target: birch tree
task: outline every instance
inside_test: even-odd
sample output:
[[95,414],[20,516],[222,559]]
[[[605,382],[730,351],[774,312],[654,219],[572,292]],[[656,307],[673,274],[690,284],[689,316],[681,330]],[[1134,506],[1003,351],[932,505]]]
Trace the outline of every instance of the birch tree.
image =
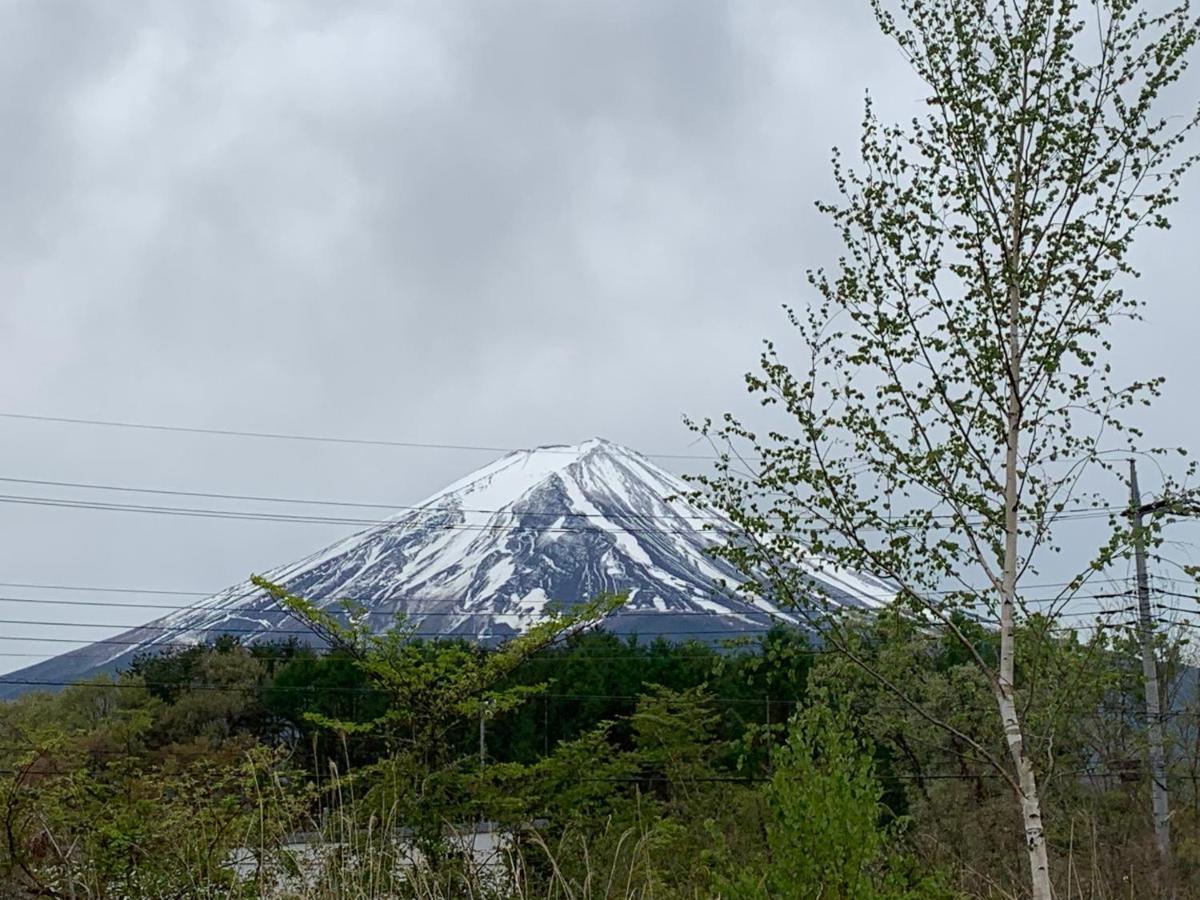
[[[1153,14],[1133,0],[872,0],[876,21],[928,89],[927,110],[905,125],[884,124],[867,101],[857,164],[832,156],[839,199],[818,205],[833,223],[845,248],[835,267],[810,272],[813,302],[787,311],[804,351],[795,367],[768,341],[758,371],[747,376],[748,387],[766,407],[767,432],[735,416],[697,425],[722,452],[715,472],[699,478],[699,491],[733,520],[737,532],[721,551],[751,579],[745,589],[786,602],[835,627],[833,598],[822,596],[810,576],[817,569],[839,566],[886,576],[915,613],[953,632],[964,608],[985,616],[999,630],[999,661],[986,660],[961,636],[988,682],[1006,749],[991,759],[1012,786],[1023,824],[1033,897],[1049,900],[1052,886],[1037,767],[1030,750],[1016,663],[1016,624],[1031,602],[1024,588],[1046,554],[1060,550],[1059,526],[1101,502],[1086,490],[1088,471],[1110,465],[1108,449],[1136,437],[1127,413],[1159,393],[1159,379],[1120,385],[1110,369],[1117,322],[1140,316],[1129,249],[1141,231],[1169,227],[1166,213],[1191,162],[1186,143],[1198,115],[1165,115],[1164,96],[1181,77],[1198,32],[1187,3]],[[1114,514],[1111,538],[1056,600],[1063,602],[1120,551],[1129,527]],[[1046,622],[1060,605],[1038,608]]]

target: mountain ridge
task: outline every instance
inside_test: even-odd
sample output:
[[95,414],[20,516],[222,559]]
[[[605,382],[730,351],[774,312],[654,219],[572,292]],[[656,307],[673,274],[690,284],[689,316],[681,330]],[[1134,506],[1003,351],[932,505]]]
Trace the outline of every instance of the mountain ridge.
[[[540,617],[549,602],[572,606],[604,593],[626,593],[627,604],[603,622],[607,630],[649,638],[708,639],[760,632],[776,622],[796,624],[796,618],[765,600],[737,597],[732,590],[743,580],[734,568],[709,553],[728,520],[687,500],[688,484],[640,454],[600,437],[573,445],[557,444],[509,453],[431,495],[428,499],[297,561],[265,571],[264,577],[328,610],[351,598],[384,628],[399,613],[422,634],[496,642],[521,632]],[[300,631],[299,623],[247,580],[187,608],[0,678],[0,696],[10,696],[32,687],[11,682],[64,682],[125,666],[136,656],[234,633],[251,643]],[[891,593],[886,583],[870,577],[832,571],[818,575],[835,601],[864,607],[886,602]]]

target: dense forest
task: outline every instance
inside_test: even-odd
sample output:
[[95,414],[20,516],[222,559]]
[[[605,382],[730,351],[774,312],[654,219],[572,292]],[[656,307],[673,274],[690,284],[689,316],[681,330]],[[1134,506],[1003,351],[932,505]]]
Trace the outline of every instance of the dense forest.
[[[986,711],[987,684],[959,645],[900,615],[883,614],[857,628],[855,654],[878,676],[793,630],[778,629],[758,640],[731,645],[644,643],[589,629],[489,650],[465,643],[373,639],[323,654],[293,643],[242,645],[233,639],[137,660],[129,671],[50,694],[33,694],[0,708],[0,742],[5,746],[4,829],[0,860],[5,895],[57,897],[931,897],[1019,895],[1024,877],[1020,825],[1011,808],[1011,786],[970,744],[1001,752],[1004,737]],[[1055,874],[1066,896],[1157,896],[1168,887],[1155,860],[1144,759],[1139,658],[1131,635],[1101,627],[1090,640],[1038,632],[1018,666],[1056,702],[1030,706],[1032,749],[1043,770]],[[1171,779],[1178,866],[1170,875],[1182,897],[1200,880],[1200,741],[1193,673],[1181,664],[1187,644],[1163,640],[1163,682],[1171,686]],[[464,850],[461,836],[481,823],[501,836],[502,852],[487,860]],[[999,652],[994,632],[963,621],[985,656]],[[907,685],[903,698],[883,686],[890,679]]]

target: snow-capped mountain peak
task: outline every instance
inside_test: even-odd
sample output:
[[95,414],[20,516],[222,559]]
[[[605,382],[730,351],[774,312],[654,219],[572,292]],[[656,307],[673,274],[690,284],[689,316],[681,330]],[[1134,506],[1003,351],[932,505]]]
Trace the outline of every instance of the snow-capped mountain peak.
[[[604,624],[615,631],[676,640],[711,639],[764,630],[772,621],[795,621],[763,599],[748,603],[728,589],[741,581],[738,571],[709,553],[728,521],[686,500],[687,484],[640,454],[610,441],[595,438],[572,445],[551,445],[509,453],[411,507],[302,560],[263,572],[265,577],[325,608],[354,599],[380,628],[389,625],[399,613],[422,635],[451,635],[493,640],[522,631],[544,614],[548,602],[570,606],[612,591],[627,594],[628,603]],[[93,644],[15,674],[12,678],[63,680],[121,666],[138,654],[233,633],[248,641],[278,639],[296,631],[297,623],[247,580],[193,606],[126,633],[118,642]],[[828,592],[843,603],[868,606],[887,600],[892,591],[876,579],[839,572],[825,578]]]

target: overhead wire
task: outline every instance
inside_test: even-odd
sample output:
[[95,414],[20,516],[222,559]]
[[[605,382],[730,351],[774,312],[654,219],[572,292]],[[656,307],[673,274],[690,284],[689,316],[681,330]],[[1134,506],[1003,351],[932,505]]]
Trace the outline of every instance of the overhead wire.
[[[0,603],[24,603],[36,605],[53,605],[107,608],[152,609],[171,611],[237,613],[248,613],[289,612],[279,607],[179,605],[144,603],[127,603],[111,601],[92,601],[67,599],[0,596]],[[460,611],[431,610],[415,612],[414,616],[424,618],[487,618],[501,616],[514,616],[518,614],[493,611],[465,610]],[[692,615],[712,617],[739,616],[779,616],[767,610],[731,609],[726,613],[699,609],[670,610],[669,615]],[[661,617],[664,611],[653,608],[640,607],[620,610],[621,617],[636,615],[652,615]],[[356,602],[404,602],[408,603],[435,602],[431,597],[424,602],[421,598],[401,597],[391,597]],[[395,610],[363,609],[354,616],[385,616],[396,617],[401,611]],[[323,601],[310,598],[310,602],[319,603]],[[347,598],[337,597],[336,601]],[[553,601],[545,601],[548,606]]]
[[[198,630],[195,625],[160,625],[152,623],[141,625],[125,626],[108,623],[84,622],[65,620],[36,620],[0,618],[0,624],[54,627],[90,627],[103,628],[126,627],[132,630],[147,630],[177,632],[190,632]],[[234,634],[312,634],[313,628],[289,629],[271,626],[269,632],[264,632],[262,628],[233,628],[218,624],[207,627],[216,633],[229,635]],[[462,614],[443,611],[434,611],[426,615],[417,615],[421,618],[504,618],[505,614],[468,612]],[[678,610],[675,615],[693,615],[709,619],[724,619],[751,615],[747,613],[734,613],[726,614],[696,610]],[[624,611],[623,616],[648,615],[661,618],[662,613],[652,608]],[[292,617],[290,612],[276,608],[259,610],[259,614],[280,613]],[[739,631],[733,625],[713,632],[735,634]],[[763,618],[772,618],[766,613],[760,613]],[[513,618],[520,618],[514,614],[508,614]]]
[[1155,604],[1158,609],[1176,612],[1192,614],[1200,614],[1200,607],[1192,609],[1178,606],[1163,604]]
[[[27,589],[150,595],[210,597],[223,592],[206,590],[155,589],[149,588],[88,585],[74,585],[57,583],[0,581],[0,587],[10,587]],[[1076,581],[1061,582],[1041,582],[1022,586],[1023,591],[1044,590],[1070,588]],[[930,596],[960,595],[972,591],[967,587],[941,590],[926,590],[921,593]],[[1087,584],[1129,584],[1130,578],[1090,578]],[[1132,595],[1130,590],[1106,594],[1092,594],[1087,596],[1094,599],[1105,599]],[[990,594],[991,588],[973,588],[980,595]],[[1038,598],[1027,598],[1026,602],[1040,602]],[[1048,603],[1052,599],[1057,602],[1059,597],[1044,598]],[[337,599],[356,599],[352,597],[347,598],[339,594]],[[370,600],[375,598],[358,598]]]
[[[170,489],[55,480],[8,477],[0,477],[0,482],[41,486],[101,491],[285,504],[323,506],[415,512],[446,513],[446,508],[434,506],[288,497],[205,491]],[[583,519],[597,518],[608,519],[659,520],[723,520],[717,513],[646,513],[614,511],[610,513],[592,512],[522,510],[519,514],[522,518]],[[454,506],[456,512],[486,515],[494,515],[506,511]],[[673,498],[656,498],[671,503]]]
[[[48,606],[71,606],[84,608],[156,610],[169,612],[260,613],[281,610],[259,606],[227,606],[196,604],[175,604],[102,600],[83,600],[71,598],[0,595],[0,603],[17,603]],[[774,611],[747,607],[740,608],[730,607],[725,612],[690,608],[665,611],[647,607],[620,609],[620,616],[641,615],[699,615],[715,617],[732,616],[772,616],[778,618],[789,614],[787,608]],[[328,612],[329,604],[342,601],[361,604],[378,603],[397,604],[444,603],[445,597],[386,596],[360,598],[340,594],[333,597],[305,597],[307,601],[323,606]],[[436,610],[422,611],[418,609],[413,612],[418,617],[481,618],[516,614],[493,611],[465,610],[458,611]],[[1064,615],[1075,617],[1124,611],[1133,607],[1119,607],[1068,611],[1056,614],[1056,618]],[[394,616],[404,611],[397,609],[364,609],[355,613],[364,616]],[[1130,594],[1115,595],[1075,595],[1076,601],[1129,597]],[[1025,597],[1022,602],[1035,605],[1042,603],[1056,602],[1058,598]],[[190,596],[214,597],[220,592],[210,594],[186,592]],[[728,599],[714,593],[714,599]],[[551,605],[552,601],[548,600],[542,605]]]
[[[191,518],[326,525],[340,525],[362,527],[414,527],[437,531],[569,533],[612,533],[609,529],[597,527],[568,527],[531,524],[470,523],[462,522],[414,522],[402,519],[393,521],[362,517],[316,515],[296,513],[273,513],[250,510],[217,509],[163,505],[131,504],[23,495],[0,494],[0,503],[29,506],[115,512],[125,512]],[[690,535],[700,534],[696,529],[622,528],[628,533]],[[444,515],[446,510],[430,510]],[[521,514],[509,512],[515,519]]]
[[[184,650],[204,646],[207,642],[197,641],[148,639],[136,640],[122,640],[118,637],[93,639],[83,638],[56,637],[41,635],[0,635],[0,641],[69,644],[77,645],[72,649],[80,650],[95,646],[139,648],[145,652],[180,649]],[[654,628],[643,634],[636,632],[611,632],[618,638],[630,637],[639,638],[649,643],[662,638],[695,639],[702,643],[714,641],[726,646],[772,633],[774,627],[751,627],[734,630],[730,628],[708,629],[668,629]],[[432,640],[492,640],[510,637],[510,633],[489,631],[455,634],[443,630],[425,631],[418,630],[404,633],[410,638]],[[314,635],[312,629],[298,630],[273,629],[267,632],[252,630],[223,632],[218,628],[204,629],[180,627],[175,633],[191,631],[209,631],[215,637],[240,634],[259,635],[268,638],[274,634]],[[1082,628],[1093,626],[1104,629],[1118,627],[1135,627],[1135,623],[1096,620],[1085,626],[1062,625],[1054,629],[1055,633],[1077,632]],[[107,627],[124,627],[127,632],[143,630],[166,630],[135,626],[106,626]],[[1164,623],[1195,627],[1200,627],[1191,623],[1162,619]],[[0,674],[0,684],[5,683],[6,676]],[[822,650],[805,652],[836,652]]]
[[[1200,587],[1196,593],[1186,593],[1170,591],[1159,589],[1152,589],[1152,593],[1164,596],[1193,600],[1200,604]],[[1199,609],[1194,611],[1200,611]]]
[[[199,642],[175,641],[156,641],[151,644],[144,640],[140,641],[118,640],[114,638],[94,639],[18,635],[0,635],[0,641],[9,641],[81,644],[85,646],[100,645],[135,647],[154,649],[173,647],[186,649],[197,646]],[[724,629],[692,630],[656,630],[643,636],[648,641],[658,637],[680,637],[704,635],[722,635],[730,639],[770,634],[771,628],[751,628],[734,632]],[[443,631],[417,631],[408,633],[412,637],[417,638],[453,640],[457,638],[476,640],[507,637],[506,633],[458,635],[448,634]],[[135,630],[144,626],[115,626]],[[0,684],[5,676],[0,674]],[[618,633],[618,637],[625,635]]]
[[[69,498],[13,494],[0,494],[0,503],[23,506],[146,514],[192,518],[301,524],[354,526],[363,528],[416,527],[439,531],[516,532],[526,531],[541,533],[611,533],[610,529],[598,527],[567,527],[554,525],[453,522],[417,522],[405,517],[390,519],[298,513],[278,513],[255,510],[221,509],[160,504],[137,504]],[[625,533],[691,535],[705,533],[697,528],[677,529],[642,527],[621,528]],[[1066,521],[1084,521],[1108,516],[1103,512],[1082,511],[1071,518],[1061,517]],[[515,510],[492,511],[492,516],[503,515],[516,519],[524,519],[526,514]],[[432,515],[447,515],[448,509],[435,508],[414,508],[422,512],[427,510]],[[861,527],[865,531],[882,531],[884,526],[866,523]],[[626,518],[636,520],[636,514],[626,513],[604,518]],[[896,525],[899,530],[918,531],[917,525]],[[800,529],[821,524],[818,520],[810,520]],[[726,519],[712,518],[713,522],[726,523]],[[951,524],[937,527],[948,529],[955,527]]]
[[[89,418],[40,415],[9,412],[0,412],[0,418],[14,420],[150,431],[289,441],[414,449],[502,453],[531,452],[574,454],[576,450],[556,445],[540,447],[518,447],[494,445],[361,438],[210,427],[173,425]],[[643,453],[639,455],[650,458],[684,460],[716,460],[715,454]]]
[[[444,514],[448,509],[436,506],[305,498],[162,488],[4,476],[0,476],[0,482],[7,483],[98,491],[298,505],[309,505]],[[523,518],[572,519],[607,519],[643,521],[667,520],[672,521],[694,520],[728,522],[728,517],[714,512],[692,513],[591,512],[487,509],[464,507],[454,507],[455,512],[494,516],[502,513],[516,515]],[[1089,507],[1060,513],[1056,519],[1069,521],[1102,518],[1123,508],[1117,507]],[[662,503],[687,502],[686,498],[666,496],[654,498]],[[929,517],[936,520],[957,520],[956,515],[948,513],[936,513]],[[32,498],[16,495],[14,499],[26,500],[69,501],[73,498]],[[370,523],[382,524],[379,519],[345,519],[352,524]],[[806,519],[813,524],[820,524],[816,520]],[[340,522],[342,517],[329,517]]]

